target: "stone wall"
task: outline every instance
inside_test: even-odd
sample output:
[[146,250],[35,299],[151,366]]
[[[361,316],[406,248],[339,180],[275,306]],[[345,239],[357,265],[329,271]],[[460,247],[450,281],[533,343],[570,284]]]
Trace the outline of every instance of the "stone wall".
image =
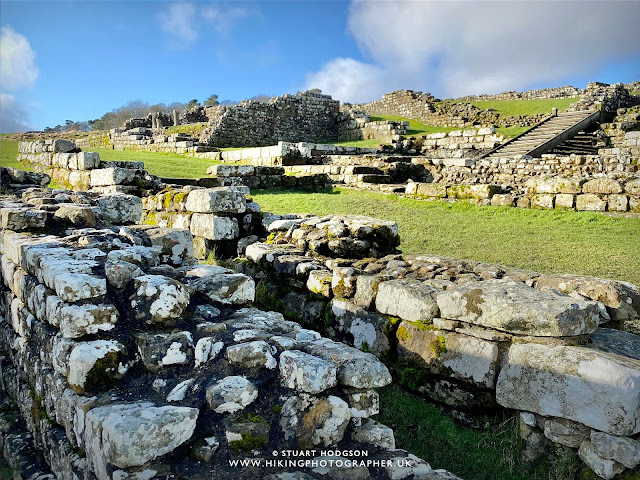
[[507,91],[499,94],[489,95],[485,94],[479,95],[472,95],[456,98],[455,101],[465,101],[470,102],[474,101],[517,100],[537,100],[579,97],[584,91],[571,86],[549,88],[530,90],[523,92]]
[[373,231],[378,227],[393,239],[396,233],[382,222],[357,217],[331,216],[265,215],[263,224],[268,243],[254,243],[246,248],[246,260],[237,263],[237,268],[252,273],[257,280],[257,302],[285,313],[288,318],[319,329],[326,334],[382,358],[392,372],[394,380],[436,402],[467,412],[463,417],[504,407],[520,412],[525,461],[535,461],[548,441],[573,448],[588,466],[603,479],[638,465],[640,399],[637,394],[640,377],[640,336],[616,329],[623,326],[640,334],[640,288],[624,282],[565,274],[547,274],[433,255],[405,255],[379,250],[358,242],[362,230]]
[[486,128],[459,130],[448,132],[435,133],[427,135],[417,142],[417,149],[424,155],[431,158],[470,158],[481,155],[493,149],[504,142],[504,136],[496,134],[495,128],[491,127]]
[[408,133],[409,121],[399,122],[385,120],[379,121],[371,121],[371,117],[362,112],[352,111],[342,111],[338,117],[338,141],[351,141],[377,139],[382,143],[387,143],[398,142],[402,137]]
[[[16,478],[84,479],[93,480],[166,477],[211,478],[320,478],[328,472],[333,479],[358,474],[360,478],[394,479],[413,474],[444,480],[458,478],[396,448],[392,430],[370,418],[379,410],[378,388],[391,383],[390,371],[373,355],[323,337],[278,313],[254,309],[255,282],[251,277],[217,266],[195,264],[191,234],[186,230],[139,225],[120,226],[117,208],[103,209],[96,225],[70,219],[49,223],[78,193],[38,189],[22,196],[0,200],[0,353],[1,380],[0,443]],[[184,205],[208,218],[214,205],[217,215],[235,215],[245,199],[236,201],[237,190],[230,188],[223,191],[192,190]],[[283,464],[277,453],[287,449],[316,450],[313,460]],[[262,460],[260,467],[234,466],[231,461],[245,459]],[[95,196],[95,202],[111,204],[112,196]]]
[[102,161],[98,153],[81,151],[74,142],[63,140],[40,140],[32,142],[20,142],[18,148],[18,160],[30,166],[37,172],[45,173],[63,187],[67,187],[77,190],[90,190],[101,193],[131,193],[140,194],[146,190],[160,189],[161,183],[157,177],[152,176],[144,169],[144,162],[110,161]]
[[581,96],[580,100],[569,108],[569,111],[592,110],[600,109],[603,111],[612,115],[616,113],[618,109],[634,106],[636,103],[636,97],[632,96],[624,85],[620,83],[611,85],[597,82],[590,82]]
[[272,98],[269,103],[246,101],[234,106],[224,106],[210,107],[206,109],[209,125],[201,134],[200,139],[204,143],[220,147],[243,147],[272,145],[280,141],[295,142],[305,141],[318,142],[334,141],[338,138],[337,118],[339,110],[339,101],[333,100],[330,96],[308,91],[293,95],[287,95]]

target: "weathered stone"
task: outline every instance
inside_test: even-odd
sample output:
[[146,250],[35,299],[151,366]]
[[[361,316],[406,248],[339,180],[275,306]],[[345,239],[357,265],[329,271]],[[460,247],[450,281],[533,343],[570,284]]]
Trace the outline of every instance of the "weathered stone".
[[118,167],[111,167],[113,168],[95,169],[91,170],[91,178],[90,185],[93,187],[116,185],[126,185],[131,183],[135,177],[135,171],[131,169],[127,169]]
[[390,348],[390,343],[387,337],[387,331],[389,322],[388,318],[375,312],[370,312],[358,306],[352,301],[334,298],[330,304],[331,312],[336,321],[336,330],[349,334],[353,339],[352,344],[357,348],[373,353],[378,356]]
[[127,367],[121,363],[125,347],[115,340],[96,340],[94,341],[78,343],[71,349],[68,360],[68,373],[67,378],[69,385],[76,393],[81,394],[96,387],[105,388],[108,384],[110,379],[120,377],[126,373]]
[[196,381],[193,379],[188,379],[182,382],[181,382],[174,387],[167,396],[166,400],[169,402],[183,401],[186,395],[189,388]]
[[304,251],[293,245],[284,244],[280,245],[273,245],[265,243],[261,243],[257,242],[248,246],[245,254],[247,258],[255,263],[262,265],[271,265],[276,257],[282,255],[303,255]]
[[576,300],[568,296],[547,291],[540,291],[520,283],[498,280],[489,280],[481,282],[471,282],[451,288],[437,295],[437,300],[442,317],[488,327],[515,334],[541,336],[569,336],[589,333],[597,329],[599,317],[597,303]]
[[[238,273],[227,273],[230,271],[220,272],[212,271],[195,276],[193,270],[187,272],[187,278],[185,278],[185,286],[192,292],[198,292],[206,296],[213,301],[225,304],[240,305],[255,301],[255,281],[250,277],[246,275]],[[196,277],[191,280],[190,276]]]
[[589,441],[585,441],[580,447],[578,451],[579,456],[589,467],[597,475],[605,480],[610,480],[618,474],[624,471],[624,466],[615,461],[601,458],[595,451],[593,444]]
[[415,280],[390,280],[379,284],[375,302],[377,310],[381,313],[399,317],[405,320],[414,321],[424,321],[428,322],[438,315],[439,311],[436,301],[436,297],[438,290],[431,286]]
[[497,402],[508,408],[515,408],[548,416],[559,417],[575,421],[604,432],[616,435],[631,435],[640,432],[640,398],[637,394],[640,383],[640,361],[582,347],[562,346],[550,346],[534,344],[515,344],[510,347],[508,362],[499,374],[496,391]]
[[352,418],[365,418],[379,414],[379,393],[375,390],[356,390],[352,391],[349,389],[345,394],[345,399],[349,405]]
[[310,354],[334,363],[338,366],[338,380],[341,385],[367,389],[385,386],[391,382],[391,376],[387,368],[374,355],[357,350],[344,344],[325,339],[320,339],[306,345],[302,350]]
[[107,468],[109,464],[121,468],[140,466],[172,451],[191,437],[195,429],[198,412],[196,408],[169,406],[157,407],[147,401],[128,404],[118,404],[95,408],[86,414],[84,435],[88,462],[98,478],[110,478]]
[[[106,279],[83,273],[64,273],[55,276],[53,282],[56,293],[63,301],[73,303],[83,300],[103,298],[107,291],[106,286]],[[50,284],[51,282],[44,282]]]
[[557,194],[555,197],[555,208],[558,210],[573,210],[575,206],[575,194]]
[[379,284],[384,281],[392,279],[390,277],[382,275],[358,275],[356,282],[356,292],[354,298],[355,302],[357,305],[368,309],[375,305],[375,300],[378,292]]
[[66,305],[64,303],[59,312],[59,326],[62,336],[66,338],[77,338],[87,334],[92,334],[113,329],[118,319],[118,311],[113,305],[105,304],[93,305],[89,304],[85,305]]
[[124,261],[107,261],[105,264],[105,275],[110,285],[118,289],[124,289],[133,278],[143,276],[144,272],[138,267],[140,266]]
[[621,193],[623,189],[619,182],[609,178],[603,177],[599,177],[587,181],[582,187],[582,193],[609,194],[616,194]]
[[137,196],[118,193],[101,195],[97,200],[98,208],[97,214],[101,221],[108,224],[123,225],[139,223],[142,217],[143,209],[141,199]]
[[239,235],[239,226],[236,218],[222,217],[210,214],[194,213],[191,218],[190,231],[195,236],[201,237],[212,240],[236,239]]
[[544,209],[552,210],[554,207],[555,195],[551,194],[536,194],[531,197],[531,208]]
[[625,192],[630,195],[636,196],[640,196],[640,178],[629,179],[625,184]]
[[432,373],[438,375],[444,375],[464,381],[473,383],[483,388],[492,389],[495,383],[499,354],[498,347],[495,343],[460,334],[429,329],[407,322],[402,322],[398,328],[396,334],[398,342],[398,355],[400,359],[416,358]]
[[313,270],[309,272],[309,276],[306,285],[308,290],[314,293],[322,295],[328,298],[331,298],[332,294],[331,286],[333,278],[333,273],[328,270]]
[[198,340],[196,344],[194,353],[195,359],[195,364],[196,368],[217,357],[224,347],[224,343],[220,341],[216,342],[214,337],[205,337]]
[[53,152],[58,153],[62,153],[71,152],[76,149],[76,144],[68,140],[60,139],[54,139],[52,147]]
[[445,198],[447,195],[447,186],[442,184],[432,183],[418,183],[416,189],[416,195],[420,197],[439,198]]
[[280,422],[280,426],[283,431],[285,440],[290,446],[300,448],[311,448],[319,445],[328,446],[339,442],[344,435],[351,417],[348,404],[338,397],[332,396],[324,398],[313,397],[305,394],[288,398],[283,405]]
[[93,207],[88,205],[72,204],[63,204],[54,212],[54,219],[55,219],[61,222],[68,223],[76,227],[95,227],[97,223],[97,219]]
[[495,194],[491,199],[491,205],[496,206],[503,206],[512,207],[515,200],[513,194]]
[[629,203],[627,195],[623,194],[612,194],[608,196],[608,211],[618,211],[623,212],[627,211]]
[[595,194],[590,193],[588,194],[582,194],[576,196],[576,210],[581,211],[605,211],[607,204],[607,200]]
[[253,341],[228,347],[226,351],[226,357],[230,363],[239,365],[246,368],[261,367],[265,367],[269,369],[273,369],[277,366],[277,362],[273,356],[271,348],[267,342],[263,341]]
[[525,182],[525,187],[529,193],[536,194],[572,194],[581,193],[583,180],[579,178],[573,178],[561,176],[549,177],[537,176],[530,179]]
[[604,459],[613,460],[632,470],[636,465],[640,464],[640,440],[629,438],[611,435],[601,432],[591,431],[590,438],[593,450],[598,456]]
[[217,213],[221,212],[228,213],[243,213],[246,208],[246,202],[244,194],[234,187],[218,187],[207,189],[199,189],[191,191],[187,197],[186,208],[188,211],[200,213]]
[[26,231],[39,230],[46,227],[47,213],[44,211],[27,209],[27,208],[6,208],[0,208],[0,226],[2,229],[6,229],[18,232],[19,231]]
[[395,449],[395,437],[392,429],[382,424],[370,419],[366,419],[360,426],[356,426],[352,429],[351,438],[356,442],[368,444],[385,449]]
[[335,364],[297,350],[284,351],[280,356],[279,363],[280,377],[283,385],[291,389],[309,393],[316,394],[333,387],[337,384],[337,369]]
[[133,284],[133,293],[128,297],[131,303],[131,307],[134,309],[136,318],[151,323],[159,323],[172,320],[178,318],[189,303],[190,297],[188,292],[182,284],[170,278],[159,275],[144,275],[134,279]]
[[588,427],[572,421],[560,418],[550,418],[544,420],[543,429],[545,437],[555,443],[558,443],[573,448],[579,448],[583,441],[588,439],[591,431]]
[[238,376],[228,376],[207,387],[206,392],[206,398],[209,405],[216,413],[233,413],[243,409],[257,399],[258,395],[258,390],[251,382],[244,377]]
[[499,193],[501,189],[498,185],[455,185],[447,188],[447,196],[454,198],[490,199],[494,194]]
[[331,286],[333,294],[337,297],[346,298],[352,297],[356,291],[356,285],[357,273],[355,269],[351,267],[337,267],[333,269],[333,274]]
[[193,339],[190,333],[185,331],[171,334],[162,334],[142,333],[137,335],[135,339],[142,361],[147,369],[152,372],[156,372],[165,367],[175,365],[188,365],[193,361],[194,353]]

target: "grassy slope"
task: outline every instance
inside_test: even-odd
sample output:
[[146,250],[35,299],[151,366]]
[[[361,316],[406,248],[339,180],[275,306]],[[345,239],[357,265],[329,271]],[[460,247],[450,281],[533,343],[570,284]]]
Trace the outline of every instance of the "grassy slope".
[[544,113],[551,113],[551,108],[556,108],[560,111],[566,110],[571,104],[578,101],[577,97],[570,98],[539,100],[498,100],[478,101],[468,102],[480,109],[490,109],[494,110],[501,115],[509,116],[530,115]]
[[567,272],[619,279],[640,284],[640,251],[637,247],[637,240],[640,236],[640,220],[585,212],[562,212],[502,207],[483,207],[460,203],[450,203],[435,201],[421,201],[370,192],[338,189],[332,195],[276,192],[253,192],[256,200],[264,210],[276,213],[308,213],[321,214],[336,213],[362,214],[397,221],[399,225],[403,253],[431,253],[496,263],[544,272]]

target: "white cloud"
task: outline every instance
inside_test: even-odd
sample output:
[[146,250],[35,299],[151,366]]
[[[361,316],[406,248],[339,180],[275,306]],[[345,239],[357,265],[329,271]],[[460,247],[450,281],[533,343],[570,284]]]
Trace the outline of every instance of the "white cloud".
[[177,2],[170,5],[167,10],[157,13],[156,17],[163,31],[169,34],[173,41],[173,46],[179,48],[185,48],[195,43],[199,36],[201,30],[206,24],[219,34],[226,34],[241,20],[252,14],[248,9],[240,7],[227,7],[216,4],[212,4],[196,7],[196,4],[188,2]]
[[306,89],[320,88],[324,93],[331,94],[334,98],[350,102],[363,102],[380,95],[384,92],[384,78],[386,74],[381,67],[368,64],[349,58],[336,58],[325,64],[320,71],[306,75]]
[[7,133],[21,132],[33,129],[28,120],[28,115],[27,110],[24,105],[17,101],[13,95],[4,93],[0,93],[0,132]]
[[235,25],[239,21],[249,16],[250,12],[245,8],[234,7],[225,9],[214,4],[203,7],[201,10],[201,15],[213,28],[216,32],[224,34],[228,33]]
[[17,32],[10,26],[3,26],[0,30],[0,81],[3,89],[10,90],[15,90],[30,87],[34,85],[39,75],[39,70],[35,63],[35,59],[36,55],[25,36]]
[[185,48],[195,42],[198,36],[196,24],[196,6],[191,3],[181,2],[171,4],[167,10],[159,13],[156,16],[161,28],[173,38],[173,46]]
[[[622,61],[640,53],[640,29],[636,27],[640,14],[640,2],[541,2],[536,1],[520,2],[388,2],[354,1],[349,10],[349,29],[365,57],[372,59],[367,66],[385,72],[380,79],[371,79],[375,83],[382,83],[384,93],[399,88],[411,88],[434,92],[438,96],[454,96],[476,93],[494,93],[506,90],[521,90],[537,83],[553,83],[569,77],[594,75],[610,62]],[[361,69],[337,71],[330,60],[321,71],[307,76],[312,79],[317,77],[336,90],[325,90],[341,100],[351,101],[360,96]],[[339,79],[328,79],[333,74]]]

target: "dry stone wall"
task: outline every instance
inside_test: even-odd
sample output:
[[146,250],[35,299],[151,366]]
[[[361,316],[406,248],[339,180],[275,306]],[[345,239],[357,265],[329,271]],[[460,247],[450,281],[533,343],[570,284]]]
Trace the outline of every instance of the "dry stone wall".
[[[65,480],[186,477],[194,479],[228,478],[311,479],[356,475],[374,479],[422,478],[454,480],[458,477],[441,470],[433,470],[427,463],[395,447],[393,431],[371,418],[380,409],[377,389],[392,382],[390,372],[374,355],[328,339],[276,313],[254,309],[255,282],[251,277],[215,265],[197,265],[193,256],[192,236],[188,230],[139,225],[73,223],[67,226],[48,224],[51,213],[64,209],[77,193],[35,189],[20,196],[0,199],[0,353],[1,385],[0,437],[5,455],[16,477]],[[234,215],[245,206],[234,188],[219,190],[193,190],[187,197],[185,206],[194,213]],[[283,464],[273,451],[315,449],[316,457]],[[231,462],[244,459],[258,460],[260,467],[243,468]]]
[[465,411],[486,413],[488,409],[504,407],[520,411],[525,458],[533,462],[537,448],[548,441],[575,449],[584,462],[601,478],[609,478],[640,463],[639,419],[640,409],[640,336],[616,329],[623,326],[640,334],[640,288],[624,282],[565,274],[547,274],[432,255],[404,255],[362,245],[363,231],[370,232],[380,228],[388,240],[398,238],[394,227],[372,219],[339,216],[317,217],[266,215],[263,221],[267,241],[254,243],[245,248],[246,261],[237,263],[237,268],[252,272],[257,281],[257,300],[306,325],[312,325],[328,335],[375,354],[388,365],[396,381],[437,402]]
[[481,95],[473,95],[456,98],[455,101],[466,101],[470,102],[475,101],[530,100],[534,99],[539,100],[579,97],[584,91],[571,86],[550,88],[530,90],[523,92],[508,91],[499,94],[489,95],[485,94]]
[[402,136],[407,134],[409,126],[409,121],[398,122],[385,120],[379,121],[371,121],[370,117],[362,112],[352,111],[342,111],[338,117],[338,141],[351,141],[375,139],[383,143],[390,143],[400,141]]
[[338,123],[339,101],[334,100],[329,96],[309,91],[293,95],[287,95],[272,98],[269,103],[246,101],[234,106],[224,106],[210,107],[206,109],[209,125],[201,134],[200,140],[206,144],[221,147],[243,147],[272,145],[280,141],[295,142],[305,141],[320,142],[336,141],[338,134]]

